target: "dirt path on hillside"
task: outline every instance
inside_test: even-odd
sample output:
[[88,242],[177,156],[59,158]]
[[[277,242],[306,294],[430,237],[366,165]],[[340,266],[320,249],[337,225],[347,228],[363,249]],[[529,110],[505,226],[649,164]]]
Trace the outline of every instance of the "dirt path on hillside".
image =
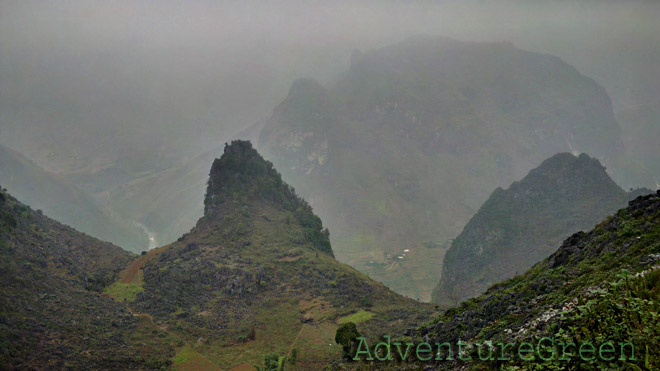
[[290,358],[291,353],[295,346],[295,345],[297,342],[303,331],[307,325],[308,324],[303,324],[302,328],[301,329],[292,343],[286,356],[288,360],[289,356]]
[[169,247],[169,245],[168,245],[148,251],[147,254],[141,256],[134,260],[125,270],[120,273],[121,277],[120,283],[138,283],[140,279],[140,271],[145,265],[148,260],[155,256],[159,254]]
[[255,370],[254,366],[248,363],[244,363],[230,369],[229,371],[253,371]]

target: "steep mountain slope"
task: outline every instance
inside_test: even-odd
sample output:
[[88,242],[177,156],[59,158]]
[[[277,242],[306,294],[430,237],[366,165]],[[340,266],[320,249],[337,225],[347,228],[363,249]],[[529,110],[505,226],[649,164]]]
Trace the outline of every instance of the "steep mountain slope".
[[213,163],[205,199],[205,214],[191,231],[169,246],[157,249],[136,261],[108,291],[125,290],[131,310],[148,314],[158,323],[189,344],[180,349],[174,365],[186,364],[188,358],[179,355],[192,353],[224,369],[261,363],[267,354],[290,355],[295,348],[300,369],[316,369],[329,361],[341,358],[342,349],[334,343],[335,332],[340,323],[350,320],[358,323],[359,330],[374,335],[384,331],[398,331],[430,316],[431,307],[399,296],[382,285],[334,259],[327,232],[306,202],[297,196],[268,162],[253,149],[250,142],[235,141],[225,147],[224,154]]
[[[588,233],[580,232],[565,240],[557,251],[525,273],[491,287],[487,292],[448,311],[431,323],[421,327],[418,334],[431,342],[440,341],[457,343],[458,339],[475,344],[517,342],[516,346],[507,351],[512,361],[478,361],[478,346],[463,348],[473,359],[460,365],[468,369],[483,369],[485,363],[491,366],[521,366],[525,369],[565,369],[569,370],[614,369],[638,370],[660,368],[660,261],[660,191],[654,194],[640,197],[630,203],[628,207],[607,218]],[[522,341],[538,342],[544,336],[554,339],[556,347],[553,361],[543,361],[535,351],[533,362],[522,362],[515,352]],[[559,360],[563,352],[561,342],[579,344],[591,342],[596,349],[595,353],[579,355],[576,346],[567,349],[567,360]],[[604,362],[598,348],[609,340],[615,345],[615,359]],[[633,343],[635,360],[620,361],[622,343]],[[447,361],[434,365],[438,369],[456,369],[460,364]],[[630,347],[624,347],[624,360],[631,356]],[[546,347],[541,357],[553,356]],[[489,350],[483,349],[482,357],[486,358]],[[497,358],[501,358],[499,348],[495,351]],[[593,361],[581,361],[592,357]],[[605,353],[605,359],[612,355]]]
[[166,366],[174,350],[158,337],[164,334],[149,322],[135,317],[124,306],[101,294],[100,290],[115,279],[119,270],[132,259],[132,255],[118,247],[95,239],[52,220],[17,201],[4,190],[0,190],[0,289],[0,369],[151,369]]
[[602,219],[625,205],[629,199],[641,194],[639,190],[629,195],[614,183],[598,160],[582,153],[578,158],[567,152],[550,157],[520,181],[514,183],[506,190],[497,188],[451,245],[445,257],[441,279],[433,295],[434,302],[452,304],[476,296],[495,283],[525,271],[538,262],[550,255],[563,240],[575,232],[591,228]]
[[110,241],[132,251],[140,251],[146,249],[148,244],[147,237],[137,226],[130,225],[111,213],[96,206],[86,194],[64,180],[42,169],[20,154],[8,148],[0,146],[0,183],[19,199],[36,209],[41,209],[44,213],[95,237],[104,240]]
[[287,97],[264,124],[259,137],[258,148],[281,170],[286,181],[294,185],[333,230],[333,244],[337,257],[402,293],[428,300],[439,273],[435,262],[441,261],[449,238],[456,236],[492,190],[522,177],[536,164],[558,152],[585,151],[609,162],[622,154],[623,145],[608,96],[602,87],[556,57],[519,50],[509,43],[471,43],[433,37],[415,37],[395,45],[364,53],[354,52],[348,71],[333,86],[325,87],[311,79],[300,79],[293,84]]

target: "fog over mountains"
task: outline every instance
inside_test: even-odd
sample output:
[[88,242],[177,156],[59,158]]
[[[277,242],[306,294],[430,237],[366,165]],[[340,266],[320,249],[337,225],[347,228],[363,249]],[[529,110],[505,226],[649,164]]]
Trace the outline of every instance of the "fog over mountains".
[[199,0],[188,6],[172,1],[118,1],[96,5],[83,1],[49,3],[7,0],[2,2],[0,42],[0,81],[3,87],[0,142],[22,152],[45,169],[65,174],[107,172],[116,180],[126,181],[140,172],[171,166],[215,147],[215,143],[265,117],[283,100],[294,78],[313,77],[325,84],[347,68],[353,50],[368,50],[394,43],[416,34],[442,35],[460,40],[508,41],[526,50],[557,55],[603,85],[613,99],[615,110],[657,102],[660,77],[656,67],[659,60],[657,22],[658,3],[648,2],[585,1],[572,3],[511,1],[446,3],[426,2],[353,2],[349,4],[282,1],[266,5],[249,1],[233,4]]
[[607,95],[602,87],[556,57],[523,51],[510,44],[461,42],[445,38],[421,36],[381,49],[354,53],[348,71],[333,85],[327,88],[310,78],[294,81],[288,96],[263,125],[258,138],[258,145],[284,175],[312,204],[333,233],[337,256],[403,293],[428,300],[431,288],[426,283],[438,281],[436,262],[442,259],[443,249],[474,213],[494,187],[506,186],[523,175],[538,163],[558,152],[569,151],[593,153],[612,168],[625,156],[624,144]]
[[[509,1],[483,2],[383,2],[321,3],[296,1],[227,3],[195,0],[192,4],[147,0],[138,2],[120,1],[93,4],[82,1],[47,3],[32,1],[1,1],[0,6],[0,144],[28,158],[35,165],[82,192],[94,208],[119,218],[133,230],[130,243],[102,236],[135,251],[171,242],[190,229],[203,213],[203,193],[210,163],[223,152],[221,144],[231,138],[250,138],[309,201],[329,226],[337,257],[410,296],[427,300],[441,270],[434,269],[448,246],[496,186],[506,187],[551,155],[565,151],[585,152],[601,160],[620,187],[658,186],[656,104],[660,95],[658,3],[650,2],[583,1],[574,3]],[[310,140],[307,134],[321,128],[331,128],[312,150],[295,159],[275,150],[285,143]],[[321,96],[327,123],[312,119]],[[309,115],[301,122],[280,122],[288,115]],[[23,200],[35,208],[47,208],[35,198]],[[287,134],[286,125],[302,125]],[[66,221],[65,212],[50,215]],[[427,46],[431,39],[445,46]]]
[[[0,0],[0,369],[290,370],[531,369],[658,369],[660,365],[660,39],[660,1],[577,0],[356,1],[78,0]],[[521,359],[483,359],[482,348],[534,339],[594,344],[600,359],[584,360],[582,346],[567,359],[545,359],[539,343],[534,360]],[[418,360],[354,362],[363,335],[373,345],[386,338],[395,358],[405,358],[396,344],[447,342],[458,346],[455,359],[422,361],[418,347],[404,351]],[[620,358],[603,359],[600,343],[621,345]],[[638,356],[625,359],[623,346]],[[461,350],[461,339],[474,342]]]
[[98,238],[120,245],[129,250],[138,251],[148,243],[148,238],[139,226],[123,219],[110,211],[95,204],[90,196],[62,178],[40,168],[31,161],[15,151],[0,145],[0,184],[25,202],[41,210],[48,215],[57,215],[60,221]]

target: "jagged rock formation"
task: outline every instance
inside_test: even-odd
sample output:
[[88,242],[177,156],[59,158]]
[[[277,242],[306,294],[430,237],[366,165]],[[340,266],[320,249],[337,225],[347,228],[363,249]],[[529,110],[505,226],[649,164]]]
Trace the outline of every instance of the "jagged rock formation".
[[442,260],[448,239],[455,237],[492,191],[524,176],[534,165],[559,152],[585,151],[609,164],[624,152],[621,136],[608,96],[602,87],[556,57],[521,50],[508,43],[473,43],[434,37],[415,37],[400,43],[364,53],[354,52],[348,71],[332,85],[324,86],[309,78],[294,82],[288,95],[261,127],[258,148],[282,171],[284,179],[295,187],[312,205],[333,232],[333,244],[336,256],[402,293],[428,300],[440,273],[435,262]]
[[454,304],[480,294],[493,284],[523,272],[555,251],[561,241],[577,231],[589,229],[602,219],[625,205],[629,199],[642,194],[644,189],[628,194],[614,183],[598,160],[582,153],[578,158],[568,153],[562,153],[549,158],[520,181],[514,183],[506,190],[497,188],[451,245],[445,257],[441,280],[434,292],[433,298],[436,303]]
[[242,206],[237,204],[242,201],[245,205],[255,202],[272,205],[294,214],[297,220],[304,229],[305,234],[313,244],[313,248],[332,256],[328,230],[322,228],[322,221],[312,211],[311,207],[302,199],[296,195],[292,187],[283,182],[279,173],[253,149],[251,143],[246,141],[234,141],[231,146],[226,146],[224,154],[221,158],[214,161],[210,174],[205,202],[205,220],[216,218],[221,213],[231,204],[235,207]]

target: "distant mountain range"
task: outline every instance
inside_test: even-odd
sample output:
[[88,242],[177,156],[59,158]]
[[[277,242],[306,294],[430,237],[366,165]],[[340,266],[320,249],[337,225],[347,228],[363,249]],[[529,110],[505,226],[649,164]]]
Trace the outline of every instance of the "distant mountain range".
[[156,247],[174,241],[183,234],[189,232],[196,222],[203,214],[203,206],[204,194],[208,178],[209,169],[214,159],[222,154],[222,146],[204,153],[176,166],[144,173],[127,182],[114,185],[93,195],[100,201],[106,202],[113,211],[124,218],[137,221],[145,227],[152,234]]
[[[47,126],[49,113],[62,109],[56,105],[28,115],[37,134],[31,139],[14,120],[9,132],[44,163],[53,156],[47,171],[14,150],[0,145],[0,220],[0,369],[134,369],[247,370],[269,363],[276,368],[352,370],[469,369],[660,369],[660,194],[630,184],[658,184],[660,178],[658,104],[621,105],[615,118],[610,100],[603,87],[557,57],[518,49],[510,43],[479,43],[420,35],[380,49],[352,53],[349,68],[333,82],[322,84],[310,77],[294,81],[286,97],[269,116],[236,135],[242,139],[220,146],[210,137],[198,148],[189,148],[202,134],[179,125],[175,105],[162,110],[169,146],[149,130],[157,124],[125,121],[115,127],[96,120],[98,106],[111,118],[115,107],[131,107],[122,117],[140,120],[142,111],[129,96],[117,96],[119,106],[87,94],[85,108],[63,126]],[[464,350],[474,359],[417,363],[358,363],[346,361],[338,328],[370,338],[434,343],[466,341],[482,345],[551,338],[557,341],[634,343],[637,357],[629,362],[581,361],[575,354],[571,361],[483,362],[474,346]],[[71,137],[68,130],[89,120],[92,126]],[[44,90],[32,98],[49,103],[55,91]],[[101,135],[109,139],[100,150],[92,140]],[[189,108],[213,105],[205,101],[190,101]],[[64,91],[62,98],[71,101],[77,95]],[[77,148],[59,152],[61,144]]]
[[494,284],[524,272],[554,252],[564,239],[581,230],[588,230],[607,216],[626,205],[629,200],[652,191],[642,188],[627,194],[608,175],[598,160],[583,154],[577,157],[567,152],[556,155],[545,161],[521,180],[513,183],[507,190],[497,188],[453,242],[444,259],[441,279],[433,294],[433,301],[445,304],[454,304],[478,295]]
[[442,260],[449,239],[456,236],[493,189],[521,178],[536,164],[559,152],[587,152],[609,165],[625,155],[621,132],[613,114],[610,99],[602,87],[556,57],[521,50],[508,43],[473,43],[434,37],[415,37],[400,43],[364,53],[354,52],[348,71],[335,83],[326,87],[311,79],[294,81],[288,96],[266,121],[255,125],[255,133],[244,133],[258,137],[258,147],[282,171],[283,177],[308,199],[331,229],[336,256],[405,295],[428,300],[434,285],[440,277],[437,265]]
[[[601,160],[612,178],[621,185],[654,184],[659,176],[653,165],[655,136],[651,106],[619,112],[623,134],[612,112],[611,101],[601,86],[555,56],[521,50],[508,43],[476,43],[421,35],[384,48],[352,54],[348,70],[332,82],[322,85],[311,78],[294,81],[288,95],[272,114],[236,136],[252,139],[256,147],[282,171],[282,176],[307,199],[329,228],[337,260],[351,265],[406,296],[428,301],[442,271],[439,267],[450,244],[495,188],[506,187],[544,160],[559,152],[586,153]],[[39,206],[35,194],[20,193],[45,181],[20,181],[20,170],[0,172],[0,181],[27,203],[90,234],[134,251],[169,243],[190,230],[203,214],[203,196],[210,164],[223,151],[213,142],[198,148],[188,148],[199,134],[173,128],[164,130],[175,138],[173,146],[163,146],[156,136],[133,138],[149,132],[148,127],[127,122],[115,128],[95,123],[117,147],[106,145],[97,154],[90,142],[94,129],[68,138],[66,132],[53,129],[38,131],[39,140],[29,143],[42,164],[53,158],[51,169],[61,173],[59,179],[88,201],[69,201],[60,206],[61,193],[41,189]],[[54,135],[82,151],[79,155],[60,159],[58,149],[43,145]]]

